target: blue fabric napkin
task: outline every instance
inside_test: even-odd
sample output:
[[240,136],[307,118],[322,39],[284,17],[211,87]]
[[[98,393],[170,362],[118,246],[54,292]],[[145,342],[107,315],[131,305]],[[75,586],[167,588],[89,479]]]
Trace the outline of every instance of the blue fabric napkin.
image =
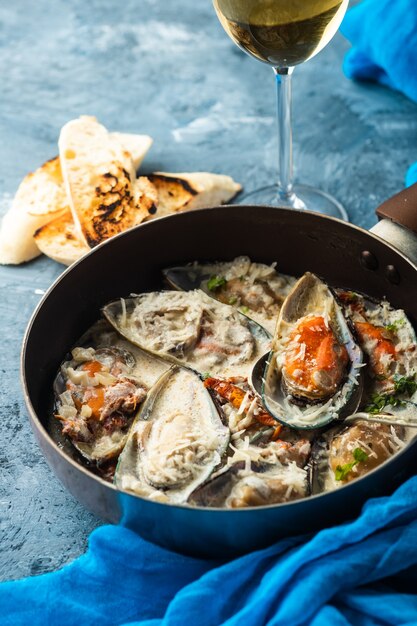
[[[351,41],[353,48],[346,54],[343,68],[346,75],[350,78],[375,81],[403,93],[417,103],[417,0],[362,0],[362,2],[348,11],[342,23],[341,32]],[[417,181],[417,163],[407,171],[406,182],[407,187]]]
[[307,541],[305,536],[285,539],[268,548],[225,563],[200,560],[175,554],[146,542],[125,527],[102,526],[91,534],[87,554],[57,572],[0,585],[0,620],[2,626],[117,626],[217,626],[221,625],[270,626],[377,626],[415,626],[417,622],[417,476],[401,486],[391,497],[369,500],[359,518],[352,522],[320,532]]

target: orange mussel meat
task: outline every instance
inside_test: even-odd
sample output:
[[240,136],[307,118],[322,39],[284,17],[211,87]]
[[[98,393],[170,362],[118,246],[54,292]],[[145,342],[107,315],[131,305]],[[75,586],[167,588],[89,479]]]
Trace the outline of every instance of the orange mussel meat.
[[[242,389],[229,381],[215,378],[207,378],[204,382],[205,387],[212,389],[217,392],[219,396],[231,403],[233,407],[239,410],[246,395],[246,392]],[[255,420],[263,424],[277,429],[273,436],[278,435],[282,427],[281,425],[278,425],[276,420],[260,405],[259,405],[254,415]],[[252,402],[254,398],[253,394],[249,393],[248,396],[249,401]]]
[[311,397],[321,399],[333,395],[344,378],[349,360],[348,353],[345,346],[339,342],[330,326],[322,316],[309,316],[301,319],[289,337],[289,342],[284,357],[283,372],[286,383],[295,395]]
[[383,327],[376,326],[368,322],[355,322],[355,328],[361,342],[364,346],[369,345],[369,354],[370,364],[373,371],[377,376],[388,377],[390,374],[390,363],[396,360],[396,351],[395,346],[389,335],[389,331]]
[[[104,403],[104,389],[102,385],[88,387],[82,392],[84,393],[77,392],[76,387],[71,381],[67,381],[67,389],[73,392],[73,399],[77,410],[80,410],[83,404],[88,405],[92,412],[91,417],[96,420],[99,420]],[[93,377],[97,373],[102,371],[102,365],[99,361],[93,360],[83,363],[80,368],[88,373],[88,376]]]

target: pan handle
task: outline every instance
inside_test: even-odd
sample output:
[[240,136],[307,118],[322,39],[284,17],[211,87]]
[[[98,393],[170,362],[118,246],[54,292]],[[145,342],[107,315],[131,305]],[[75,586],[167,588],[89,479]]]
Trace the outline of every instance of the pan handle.
[[415,184],[405,189],[382,203],[376,210],[377,216],[381,219],[388,219],[410,230],[417,235],[417,182]]
[[385,201],[376,209],[376,213],[380,220],[375,226],[370,229],[372,233],[374,233],[393,245],[409,258],[413,263],[417,265],[417,183],[416,183]]

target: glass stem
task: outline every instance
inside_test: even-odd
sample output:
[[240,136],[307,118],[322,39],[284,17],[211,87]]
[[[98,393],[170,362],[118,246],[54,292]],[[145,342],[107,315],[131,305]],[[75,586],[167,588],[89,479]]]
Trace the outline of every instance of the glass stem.
[[296,199],[293,190],[292,138],[291,113],[291,76],[294,68],[290,67],[288,68],[273,68],[276,76],[277,94],[278,145],[279,172],[278,183],[278,192],[280,200],[291,201]]

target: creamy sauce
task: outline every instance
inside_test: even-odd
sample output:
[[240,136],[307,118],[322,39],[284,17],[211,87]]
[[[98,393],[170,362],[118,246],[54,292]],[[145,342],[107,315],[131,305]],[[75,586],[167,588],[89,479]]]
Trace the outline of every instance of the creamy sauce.
[[[287,501],[308,496],[308,477],[306,469],[311,449],[310,441],[322,437],[324,431],[318,431],[307,440],[305,434],[289,428],[292,435],[287,439],[269,440],[276,428],[268,425],[270,435],[264,435],[265,426],[256,420],[259,407],[248,388],[248,384],[240,377],[241,404],[224,403],[224,417],[228,427],[223,425],[201,380],[192,370],[220,378],[248,376],[255,360],[269,349],[269,339],[266,334],[258,336],[251,331],[248,321],[231,306],[215,300],[218,294],[200,292],[162,292],[140,295],[137,300],[145,304],[139,311],[131,306],[131,299],[121,300],[116,320],[123,337],[100,321],[89,331],[93,338],[90,343],[79,344],[123,349],[135,357],[127,374],[146,388],[148,395],[132,428],[126,445],[127,435],[117,430],[110,435],[105,434],[93,444],[73,444],[89,453],[94,448],[98,458],[113,447],[117,450],[124,449],[120,457],[117,484],[121,488],[160,502],[184,503],[193,491],[215,476],[220,477],[236,469],[236,462],[243,466],[222,505],[227,507],[260,505]],[[251,263],[246,256],[228,264],[212,265],[213,273],[222,273],[229,284],[222,297],[238,295],[238,307],[241,287],[254,308],[245,314],[264,321],[265,327],[275,327],[275,316],[279,308],[279,293],[286,295],[296,279],[279,276],[274,267]],[[366,312],[366,319],[377,326],[398,325],[395,338],[396,354],[402,366],[397,370],[402,376],[417,372],[417,360],[415,334],[403,311],[396,311],[385,301],[379,306]],[[312,404],[300,409],[285,396],[281,407],[282,417],[288,422],[287,410],[291,412],[295,423],[314,424],[319,415],[330,408],[335,417],[349,387],[358,384],[357,375],[363,364],[357,363],[331,399],[319,404]],[[368,455],[369,472],[377,454],[381,453],[381,463],[385,462],[417,436],[415,429],[405,428],[379,440],[377,452],[361,437],[352,438],[347,447],[347,461],[359,447]],[[73,383],[95,387],[116,385],[117,379],[109,372],[84,372],[73,368],[68,374]],[[326,324],[336,328],[334,305],[320,290],[303,314],[321,314]],[[289,320],[276,345],[276,368],[283,367],[283,356],[291,347],[290,329],[295,325]],[[327,455],[319,463],[325,490],[340,488],[346,481],[336,481]],[[74,403],[66,402],[64,411],[69,420],[78,414]],[[298,340],[296,357],[301,361],[306,360],[306,345]],[[358,478],[364,469],[359,464],[352,466],[352,478]],[[370,355],[375,348],[375,341],[364,342],[364,350]],[[79,415],[88,420],[92,410],[84,404]],[[190,369],[179,367],[172,369],[172,359]],[[266,465],[268,469],[263,473],[253,468]],[[261,440],[250,438],[260,430]],[[417,391],[409,401],[417,403]],[[351,317],[359,315],[352,308]]]

